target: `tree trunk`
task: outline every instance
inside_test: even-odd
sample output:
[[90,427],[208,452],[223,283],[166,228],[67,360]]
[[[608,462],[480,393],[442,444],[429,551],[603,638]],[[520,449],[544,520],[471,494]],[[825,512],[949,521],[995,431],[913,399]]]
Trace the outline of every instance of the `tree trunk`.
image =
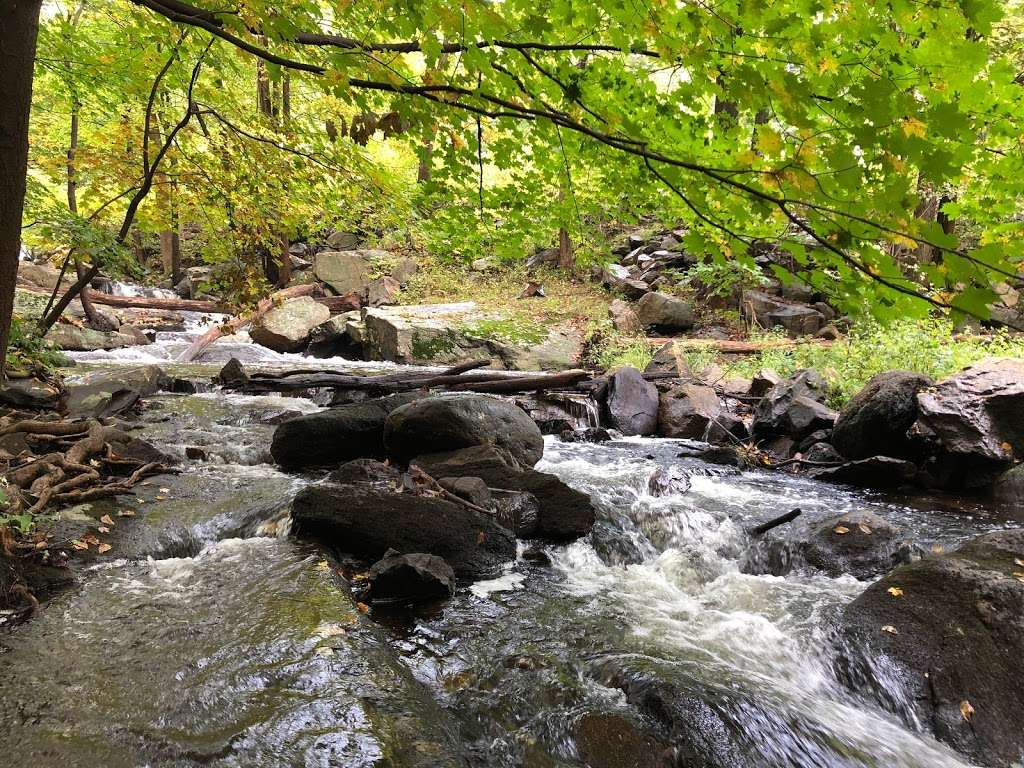
[[0,102],[3,106],[0,110],[0,380],[4,376],[21,244],[20,239],[27,173],[29,117],[31,108],[33,73],[41,0],[7,0],[0,4]]
[[281,236],[281,265],[278,271],[278,288],[286,288],[291,279],[292,275],[292,269],[289,238],[283,234]]
[[[74,215],[78,214],[77,197],[77,184],[76,159],[79,140],[79,114],[80,106],[77,100],[73,96],[71,105],[70,134],[67,155],[67,199],[69,212]],[[101,330],[109,330],[106,319],[100,317],[92,303],[88,288],[83,288],[79,295],[80,301],[89,326]],[[74,264],[77,277],[81,278],[85,271],[79,258],[74,256]]]

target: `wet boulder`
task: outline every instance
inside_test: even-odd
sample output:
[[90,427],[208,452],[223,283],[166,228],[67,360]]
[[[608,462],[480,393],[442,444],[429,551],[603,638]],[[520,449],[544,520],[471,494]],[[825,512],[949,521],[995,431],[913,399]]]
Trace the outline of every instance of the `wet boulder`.
[[391,551],[370,568],[367,577],[370,601],[375,603],[420,602],[447,598],[454,594],[456,584],[455,573],[445,560],[437,556],[423,553],[401,554]]
[[296,535],[320,541],[339,550],[366,559],[379,559],[391,549],[403,552],[420,552],[444,558],[458,576],[473,578],[492,575],[500,570],[502,564],[515,557],[515,540],[512,534],[489,517],[458,504],[436,497],[397,492],[365,483],[346,485],[324,483],[306,487],[296,496],[292,507],[293,529]]
[[986,359],[917,393],[918,418],[911,429],[911,437],[923,439],[937,456],[940,466],[934,471],[940,485],[976,486],[988,484],[998,474],[1024,455],[1024,360],[1008,359]]
[[438,484],[448,492],[479,507],[488,508],[493,504],[492,494],[484,481],[475,477],[443,477],[437,479]]
[[995,501],[1017,511],[1020,515],[1024,515],[1024,463],[1009,470],[999,477],[993,486],[992,494]]
[[774,386],[762,398],[755,409],[752,431],[755,437],[762,438],[777,436],[785,436],[798,441],[817,430],[832,429],[838,414],[823,403],[827,389],[822,376],[812,369],[805,369]]
[[685,494],[690,488],[690,481],[689,476],[677,467],[658,467],[648,480],[648,493],[652,496],[679,495]]
[[807,461],[816,464],[841,464],[845,461],[843,457],[831,444],[824,442],[815,442],[803,453],[803,458]]
[[481,478],[489,487],[528,492],[534,496],[539,507],[536,529],[536,536],[558,541],[573,540],[588,533],[595,522],[595,511],[588,495],[571,488],[554,475],[519,466],[510,455],[495,446],[485,445],[450,452],[419,456],[411,462],[431,476],[469,476]]
[[122,399],[127,395],[133,396],[133,402],[139,398],[167,389],[171,386],[171,379],[158,365],[146,365],[112,370],[105,370],[88,373],[67,385],[66,405],[70,416],[94,415],[109,407],[116,400]]
[[866,459],[844,463],[831,467],[814,468],[808,471],[808,476],[822,481],[872,488],[897,488],[914,482],[918,473],[918,466],[911,461],[885,456],[873,456]]
[[522,491],[503,489],[489,489],[492,499],[492,505],[495,520],[503,527],[513,532],[517,537],[526,538],[532,538],[537,532],[538,521],[540,517],[540,504],[532,493]]
[[494,445],[506,452],[518,463],[532,467],[542,458],[544,446],[542,434],[537,426],[524,411],[512,402],[482,395],[442,395],[423,399],[396,409],[386,419],[384,440],[389,453],[396,458],[407,460],[422,454],[443,452],[484,445]]
[[635,720],[618,713],[593,712],[581,716],[573,726],[573,736],[577,751],[584,763],[590,768],[671,768],[675,764],[672,747]]
[[270,310],[253,322],[249,333],[254,342],[278,352],[295,352],[301,350],[307,343],[313,330],[330,319],[330,310],[307,295],[289,300]]
[[839,674],[852,688],[875,695],[881,703],[925,724],[937,738],[966,755],[974,763],[1002,768],[1020,764],[1024,754],[1024,699],[1021,695],[1024,679],[1024,580],[1014,575],[1024,571],[1018,563],[1024,556],[1024,529],[989,533],[972,539],[952,553],[903,565],[872,585],[845,609],[840,630],[848,649],[839,659]]
[[655,292],[650,292],[642,296],[636,305],[636,312],[641,325],[673,331],[684,331],[692,328],[695,321],[695,315],[693,305],[689,302],[666,294]]
[[402,473],[391,465],[371,458],[360,458],[346,462],[330,473],[327,478],[328,482],[339,484],[366,483],[394,487],[401,481]]
[[147,336],[140,338],[135,334],[116,331],[101,331],[59,322],[46,333],[45,339],[61,350],[70,351],[86,351],[109,350],[151,343]]
[[721,403],[715,390],[710,387],[698,384],[686,383],[674,387],[660,396],[658,414],[658,434],[663,437],[696,439],[701,440],[705,438],[709,428],[722,413]]
[[610,426],[625,435],[652,435],[657,429],[659,398],[657,388],[650,382],[646,381],[637,369],[630,367],[625,367],[616,371],[608,377],[608,384],[605,406],[606,415]]
[[570,442],[601,443],[611,441],[612,437],[608,430],[600,427],[585,428],[587,429],[575,430],[570,428],[559,432],[559,439],[564,442]]
[[909,438],[907,433],[918,417],[917,394],[934,382],[930,377],[907,371],[893,370],[877,374],[843,407],[836,421],[831,442],[841,454],[850,459],[862,459],[879,454],[899,458],[913,459],[919,457],[920,447]]
[[858,511],[831,517],[813,526],[806,539],[800,543],[800,554],[806,563],[832,577],[847,575],[863,580],[876,578],[918,557],[917,550],[907,539],[899,528],[878,515],[865,511]]
[[380,399],[333,407],[285,421],[276,428],[271,442],[271,454],[275,462],[287,469],[334,465],[363,457],[384,458],[386,454],[384,443],[385,420],[392,410],[415,399],[415,394],[402,394]]

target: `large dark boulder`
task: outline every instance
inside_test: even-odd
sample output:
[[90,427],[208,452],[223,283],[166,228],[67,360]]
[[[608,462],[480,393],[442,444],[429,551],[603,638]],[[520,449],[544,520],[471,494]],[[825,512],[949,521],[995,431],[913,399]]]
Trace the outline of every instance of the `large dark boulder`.
[[759,439],[776,436],[785,436],[798,441],[816,431],[832,428],[838,414],[823,403],[827,388],[822,376],[812,369],[805,369],[772,387],[759,402],[755,410],[751,431]]
[[480,446],[446,453],[422,455],[412,462],[433,477],[468,476],[481,478],[489,487],[528,492],[534,496],[539,507],[537,517],[536,536],[559,541],[575,539],[588,533],[595,522],[595,510],[588,495],[571,488],[553,475],[517,466],[508,455],[491,446]]
[[481,395],[443,395],[423,399],[394,410],[386,420],[384,441],[390,455],[405,460],[424,454],[451,451],[475,446],[492,445],[501,448],[520,464],[533,467],[543,455],[543,436],[538,427],[522,409],[508,401]]
[[285,421],[276,428],[271,442],[271,454],[276,462],[287,469],[333,465],[359,458],[385,458],[384,431],[385,421],[392,410],[412,401],[416,396],[403,394],[375,400],[338,406]]
[[1024,581],[1019,563],[1024,555],[1024,529],[980,535],[948,555],[926,559],[899,567],[871,586],[844,610],[841,633],[848,647],[839,660],[839,673],[851,687],[872,693],[884,704],[932,728],[936,737],[968,756],[973,763],[1007,768],[1024,760],[1024,695]]
[[976,487],[989,484],[998,474],[1024,455],[1024,360],[1008,359],[987,359],[917,393],[918,417],[911,430],[912,437],[924,440],[933,453],[931,471],[936,485]]
[[605,407],[607,419],[610,426],[625,435],[649,435],[654,433],[657,427],[659,398],[657,389],[654,384],[645,380],[638,369],[625,366],[609,376]]
[[722,415],[722,407],[717,393],[710,387],[698,384],[686,383],[674,387],[660,396],[658,414],[658,434],[663,437],[704,440],[710,426]]
[[293,530],[297,536],[312,538],[361,558],[379,559],[392,549],[401,552],[420,552],[444,558],[459,576],[472,578],[496,574],[503,564],[515,557],[515,540],[512,534],[490,518],[461,505],[435,497],[396,492],[367,483],[344,485],[325,483],[306,487],[296,497],[292,506]]
[[372,566],[367,575],[370,600],[375,603],[418,602],[446,598],[454,594],[456,583],[454,572],[445,560],[437,556],[423,553],[403,554],[391,552]]
[[880,373],[871,378],[866,384],[841,410],[832,434],[832,443],[843,456],[850,459],[861,459],[880,454],[899,458],[914,459],[919,457],[921,447],[910,439],[907,433],[918,417],[917,393],[934,382],[930,377],[907,371],[892,370]]
[[1024,463],[1009,470],[999,477],[993,487],[992,493],[995,501],[1013,510],[1024,519]]

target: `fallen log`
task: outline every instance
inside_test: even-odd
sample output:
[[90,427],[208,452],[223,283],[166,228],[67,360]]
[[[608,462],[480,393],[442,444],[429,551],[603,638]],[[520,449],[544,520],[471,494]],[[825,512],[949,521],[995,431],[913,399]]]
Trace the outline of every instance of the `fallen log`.
[[589,372],[582,370],[573,370],[555,374],[527,377],[506,377],[500,380],[494,380],[477,384],[467,383],[455,384],[447,388],[451,391],[462,391],[469,390],[480,393],[509,394],[569,387],[589,377]]
[[278,291],[260,300],[253,312],[235,316],[222,325],[214,327],[197,339],[177,357],[177,362],[190,362],[200,355],[207,347],[223,336],[233,334],[256,319],[265,314],[281,301],[311,294],[318,290],[317,286],[313,284],[295,286]]
[[721,340],[690,338],[649,338],[648,342],[653,346],[662,346],[667,343],[674,342],[678,348],[685,350],[712,351],[727,354],[752,354],[771,349],[793,349],[803,346],[811,346],[828,347],[835,343],[831,340],[819,339],[769,339],[756,341],[744,340]]
[[748,532],[750,536],[758,536],[763,534],[770,530],[792,521],[801,514],[801,510],[797,508],[764,523],[750,528]]

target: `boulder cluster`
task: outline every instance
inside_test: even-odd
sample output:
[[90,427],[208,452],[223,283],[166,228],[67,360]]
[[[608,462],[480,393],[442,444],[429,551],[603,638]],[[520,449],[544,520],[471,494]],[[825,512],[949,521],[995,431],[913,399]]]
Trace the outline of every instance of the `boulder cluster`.
[[414,600],[449,593],[458,579],[476,579],[495,576],[516,556],[516,538],[566,542],[590,532],[596,514],[588,496],[570,488],[555,476],[533,469],[543,454],[542,432],[524,411],[510,401],[482,395],[401,395],[331,408],[285,421],[276,428],[270,450],[275,461],[288,470],[334,467],[325,480],[302,489],[292,505],[293,531],[372,564],[367,578],[370,601]]
[[[631,334],[644,330],[670,334],[694,330],[698,315],[693,302],[672,295],[671,288],[683,274],[703,305],[718,302],[723,306],[740,307],[749,325],[764,328],[782,328],[792,337],[811,336],[833,339],[839,334],[834,324],[839,319],[835,310],[825,302],[825,297],[798,279],[784,284],[775,277],[772,266],[792,267],[784,253],[766,247],[758,248],[754,260],[760,272],[752,285],[738,281],[727,288],[705,285],[690,272],[701,260],[684,248],[685,230],[669,230],[651,236],[631,235],[613,250],[618,262],[594,269],[592,277],[625,297],[609,306],[609,317],[616,331]],[[722,329],[708,328],[712,335]]]

